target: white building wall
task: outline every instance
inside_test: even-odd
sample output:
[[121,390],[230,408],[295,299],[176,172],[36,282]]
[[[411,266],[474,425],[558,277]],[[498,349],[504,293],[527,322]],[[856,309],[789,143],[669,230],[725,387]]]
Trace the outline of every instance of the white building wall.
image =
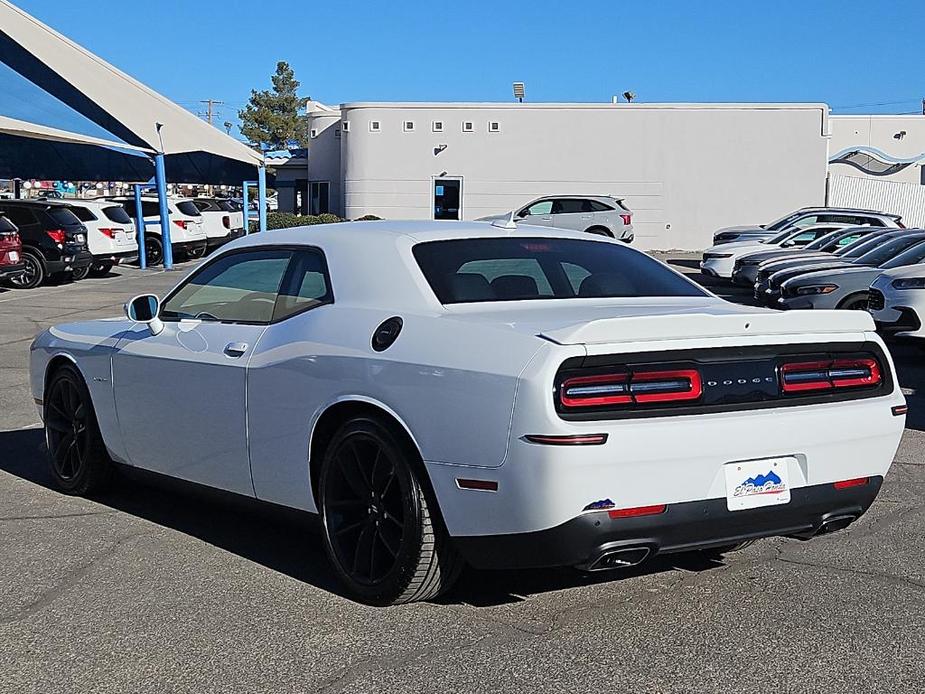
[[[463,178],[462,217],[468,219],[513,209],[535,197],[553,194],[610,194],[625,198],[634,215],[637,244],[645,248],[702,248],[708,245],[713,231],[721,226],[765,222],[801,206],[823,204],[827,158],[827,107],[820,104],[777,105],[593,104],[346,104],[341,107],[342,121],[349,124],[341,138],[340,163],[344,188],[344,214],[350,218],[372,213],[387,218],[432,218],[432,179],[442,176]],[[473,121],[474,132],[463,132],[462,122]],[[414,131],[404,132],[402,122],[414,121]],[[500,123],[500,132],[488,132],[491,121]],[[443,132],[434,132],[433,121],[443,121]],[[379,131],[370,130],[370,121],[379,121]],[[311,166],[322,164],[313,156]]]
[[343,179],[341,167],[341,120],[340,111],[325,111],[309,112],[310,119],[309,160],[308,174],[310,195],[312,182],[328,181],[330,185],[329,196],[330,211],[334,214],[344,217],[343,188]]

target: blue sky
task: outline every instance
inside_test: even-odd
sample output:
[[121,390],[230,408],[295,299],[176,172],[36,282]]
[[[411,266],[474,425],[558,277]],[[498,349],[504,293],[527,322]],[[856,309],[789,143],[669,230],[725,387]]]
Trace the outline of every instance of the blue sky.
[[[920,113],[925,90],[920,34],[925,18],[925,2],[852,0],[749,2],[648,1],[518,2],[471,0],[464,2],[241,2],[237,0],[157,0],[106,4],[97,0],[12,0],[19,6],[165,95],[196,112],[207,97],[226,101],[217,119],[233,121],[253,88],[266,88],[277,60],[288,60],[303,84],[303,94],[331,104],[362,100],[509,100],[512,80],[526,81],[528,101],[609,101],[612,95],[634,90],[639,101],[822,101],[839,113]],[[57,124],[61,110],[31,92],[0,65],[0,113]]]

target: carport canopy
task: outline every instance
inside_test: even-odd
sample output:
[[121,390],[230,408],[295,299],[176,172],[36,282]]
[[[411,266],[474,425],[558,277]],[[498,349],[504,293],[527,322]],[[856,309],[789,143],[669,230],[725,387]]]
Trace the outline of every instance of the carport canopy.
[[[156,152],[164,154],[167,181],[174,182],[240,185],[242,180],[252,179],[263,164],[263,155],[217,129],[80,46],[5,0],[0,0],[0,60],[22,76],[111,134],[136,152]],[[84,180],[138,180],[133,173],[121,169],[125,162],[101,152],[90,167],[97,169],[97,176],[89,177],[57,173],[46,178],[70,178]],[[45,139],[52,155],[49,169],[69,147],[92,146],[89,142],[78,143]],[[15,149],[34,146],[41,139],[4,133],[4,141]],[[38,155],[34,149],[10,157],[30,158]],[[111,175],[101,176],[111,165]]]

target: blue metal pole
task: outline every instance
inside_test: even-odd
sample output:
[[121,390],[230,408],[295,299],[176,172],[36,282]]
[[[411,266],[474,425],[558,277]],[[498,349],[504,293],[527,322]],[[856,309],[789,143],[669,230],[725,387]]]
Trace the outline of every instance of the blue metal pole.
[[250,182],[244,181],[242,184],[242,195],[243,211],[245,227],[245,233],[246,235],[250,233],[250,227],[249,222],[250,222],[249,199],[249,188]]
[[146,256],[146,252],[144,243],[145,239],[145,223],[142,211],[141,188],[140,184],[134,184],[135,209],[136,213],[135,219],[136,227],[136,238],[139,249],[139,265],[141,269],[147,268]]
[[163,248],[163,265],[165,269],[170,269],[173,264],[172,250],[169,224],[170,224],[167,200],[166,179],[164,153],[158,153],[155,157],[155,177],[158,197],[161,232],[161,237]]
[[263,165],[258,168],[258,228],[261,233],[266,232],[267,221],[266,216],[266,170]]

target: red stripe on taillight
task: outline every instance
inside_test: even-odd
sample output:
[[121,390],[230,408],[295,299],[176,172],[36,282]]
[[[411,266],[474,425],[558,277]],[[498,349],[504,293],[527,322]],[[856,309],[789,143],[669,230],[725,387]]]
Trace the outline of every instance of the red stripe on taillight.
[[662,504],[660,505],[653,505],[620,509],[609,510],[608,514],[611,519],[615,519],[653,515],[657,515],[665,512],[668,505]]
[[174,224],[175,224],[182,229],[186,230],[188,222],[185,220],[173,220]]
[[109,228],[100,228],[99,231],[104,235],[110,238],[114,240],[117,229]]
[[869,481],[869,477],[864,477],[860,478],[855,478],[846,480],[838,481],[833,484],[834,488],[838,490],[866,485]]
[[66,234],[64,230],[57,229],[55,230],[47,230],[46,233],[53,241],[59,244],[65,243],[66,238]]
[[833,390],[843,388],[875,386],[882,382],[882,374],[879,363],[874,358],[851,358],[820,361],[787,363],[780,367],[780,385],[784,393]]
[[623,219],[622,220],[625,225],[630,225],[632,220],[632,215],[630,214],[622,214],[619,216]]

